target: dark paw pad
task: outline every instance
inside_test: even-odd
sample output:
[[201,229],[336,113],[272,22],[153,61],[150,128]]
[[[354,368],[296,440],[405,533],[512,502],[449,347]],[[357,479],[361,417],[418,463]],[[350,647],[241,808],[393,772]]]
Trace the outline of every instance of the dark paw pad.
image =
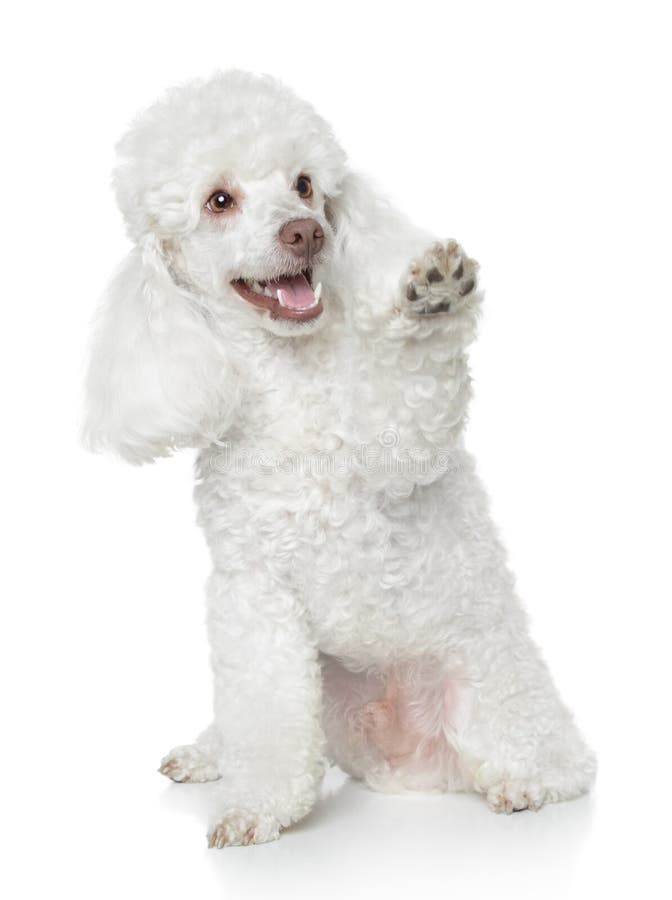
[[418,311],[420,315],[434,315],[440,313],[444,313],[449,312],[451,306],[450,301],[444,301],[434,306],[430,307],[426,307]]
[[475,280],[473,278],[468,280],[461,286],[460,291],[460,296],[465,296],[471,292],[475,286]]

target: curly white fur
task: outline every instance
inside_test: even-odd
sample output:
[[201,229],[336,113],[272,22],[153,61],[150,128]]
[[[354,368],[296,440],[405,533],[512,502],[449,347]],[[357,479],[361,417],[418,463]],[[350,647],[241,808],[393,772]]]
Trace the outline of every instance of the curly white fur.
[[[534,644],[488,510],[487,500],[462,439],[470,388],[466,351],[474,337],[481,295],[475,285],[476,265],[453,243],[439,245],[390,207],[364,179],[352,173],[327,124],[307,105],[273,79],[230,72],[175,89],[138,119],[120,145],[115,187],[135,248],[110,287],[98,324],[88,382],[88,441],[93,448],[110,448],[132,462],[145,462],[184,446],[200,447],[196,498],[215,567],[209,583],[209,626],[215,682],[214,722],[192,747],[178,748],[165,758],[161,771],[177,780],[221,780],[222,810],[209,838],[212,846],[269,840],[312,809],[326,755],[376,789],[468,789],[484,793],[495,810],[511,811],[581,794],[590,787],[596,764],[562,703]],[[309,216],[324,232],[324,248],[313,262],[313,283],[322,282],[324,313],[309,322],[288,322],[246,303],[230,285],[240,277],[272,278],[287,270],[288,256],[277,235],[284,223]],[[226,186],[238,201],[233,213],[215,217],[204,208],[210,194]],[[310,174],[315,192],[306,201],[293,189],[299,174]]]

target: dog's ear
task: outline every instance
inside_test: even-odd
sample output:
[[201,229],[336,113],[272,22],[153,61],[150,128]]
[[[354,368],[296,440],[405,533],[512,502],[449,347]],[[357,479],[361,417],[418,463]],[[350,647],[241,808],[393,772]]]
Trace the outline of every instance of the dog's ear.
[[378,206],[383,202],[372,190],[366,179],[357,173],[349,172],[340,182],[337,189],[325,200],[325,215],[335,235],[335,249],[337,253],[346,252],[353,239],[367,230],[366,226],[370,224]]
[[349,173],[343,178],[338,187],[325,203],[325,213],[334,233],[334,249],[330,275],[337,283],[358,299],[351,309],[355,320],[365,328],[370,328],[374,319],[387,316],[401,289],[401,281],[411,262],[429,243],[430,237],[412,226],[405,215],[396,210],[382,193],[365,177],[356,173]]
[[226,356],[224,344],[193,297],[173,281],[156,238],[149,236],[129,255],[109,287],[97,317],[86,386],[86,420],[84,432],[85,443],[93,450],[110,449],[133,463],[149,461],[184,446],[205,446],[222,435],[230,421],[238,396],[236,377]]
[[377,269],[376,260],[385,265],[401,253],[404,262],[408,257],[407,243],[414,230],[405,216],[394,208],[378,188],[367,177],[351,171],[340,182],[337,189],[325,200],[325,214],[334,232],[336,256],[343,255],[350,260],[356,259],[365,260]]

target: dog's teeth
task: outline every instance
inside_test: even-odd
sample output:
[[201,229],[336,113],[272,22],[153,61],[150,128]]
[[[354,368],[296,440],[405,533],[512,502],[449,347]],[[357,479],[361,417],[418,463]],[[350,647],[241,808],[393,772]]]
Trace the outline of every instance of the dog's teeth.
[[278,289],[277,294],[277,298],[280,305],[286,308],[289,308],[284,299],[285,293],[282,289]]
[[315,303],[311,304],[311,308],[319,303],[321,297],[322,289],[322,285],[320,281],[315,288],[314,291]]

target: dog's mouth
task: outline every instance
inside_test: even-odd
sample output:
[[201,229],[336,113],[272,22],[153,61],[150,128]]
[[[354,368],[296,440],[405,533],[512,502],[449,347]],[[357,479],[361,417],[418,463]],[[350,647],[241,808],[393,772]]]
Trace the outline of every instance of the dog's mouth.
[[322,287],[320,282],[314,289],[311,284],[312,272],[309,268],[297,274],[285,275],[269,280],[259,280],[252,278],[240,278],[231,282],[232,286],[243,299],[259,308],[268,310],[271,318],[278,318],[303,321],[316,318],[324,311],[320,300]]

